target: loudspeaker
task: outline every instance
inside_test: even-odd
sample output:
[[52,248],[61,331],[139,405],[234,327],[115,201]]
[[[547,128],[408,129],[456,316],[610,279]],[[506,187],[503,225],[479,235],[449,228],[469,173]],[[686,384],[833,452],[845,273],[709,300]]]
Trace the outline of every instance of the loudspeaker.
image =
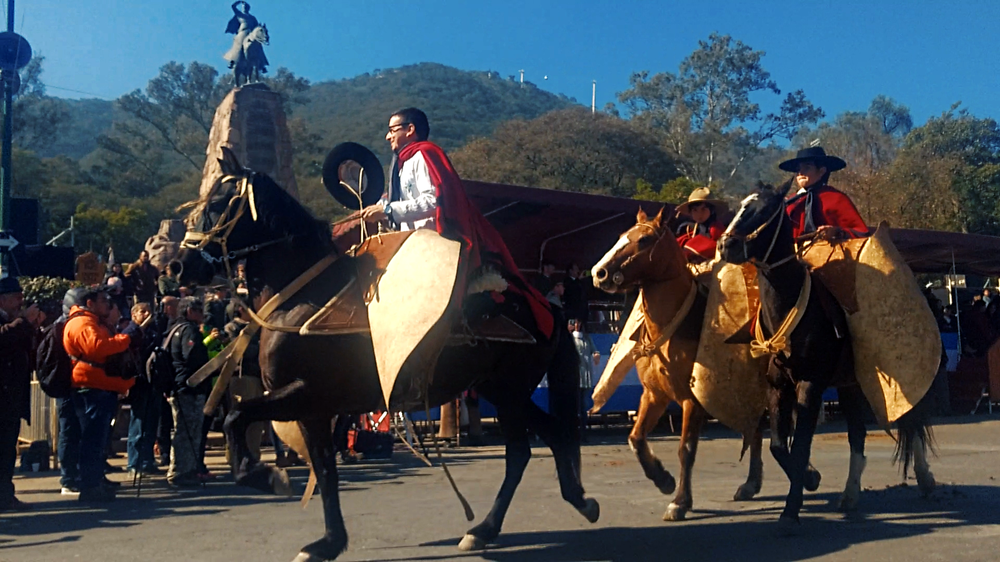
[[10,198],[11,210],[11,228],[14,232],[14,236],[20,245],[35,245],[39,243],[39,204],[37,199],[25,198]]

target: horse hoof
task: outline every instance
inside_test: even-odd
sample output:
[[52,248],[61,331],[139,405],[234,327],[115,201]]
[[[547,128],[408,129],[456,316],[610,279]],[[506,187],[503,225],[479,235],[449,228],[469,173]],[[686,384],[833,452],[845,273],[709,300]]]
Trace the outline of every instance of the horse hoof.
[[856,510],[859,502],[859,495],[855,493],[844,492],[840,497],[837,503],[837,510],[843,512],[850,512]]
[[585,501],[585,507],[577,509],[590,523],[595,523],[599,520],[600,514],[600,504],[594,499],[588,497]]
[[745,483],[739,487],[734,497],[734,501],[748,501],[754,498],[760,490],[760,486],[748,483]]
[[936,482],[932,473],[929,471],[923,474],[917,474],[918,488],[923,496],[928,496],[935,490]]
[[676,482],[673,476],[668,472],[664,471],[662,475],[653,482],[663,495],[667,495],[672,494],[675,490],[676,486]]
[[814,492],[818,490],[821,480],[821,475],[819,471],[812,467],[808,467],[806,471],[803,485],[806,490],[810,492]]
[[293,560],[292,562],[323,562],[323,560],[317,557],[305,552],[300,552]]
[[272,471],[270,481],[274,494],[288,497],[293,495],[293,489],[287,471],[280,468],[273,468]]
[[663,514],[663,521],[682,521],[686,519],[686,515],[689,509],[689,508],[673,503],[668,505],[666,512]]
[[481,538],[471,534],[466,534],[459,543],[458,548],[461,551],[476,551],[483,550],[486,546],[486,542]]
[[786,537],[797,536],[801,530],[801,525],[798,519],[784,516],[781,516],[778,521],[776,527],[778,537]]

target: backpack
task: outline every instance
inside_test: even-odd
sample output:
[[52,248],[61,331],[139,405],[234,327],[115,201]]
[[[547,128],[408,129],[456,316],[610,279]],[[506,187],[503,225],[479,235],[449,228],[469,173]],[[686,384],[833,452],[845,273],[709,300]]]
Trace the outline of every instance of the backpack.
[[172,355],[170,349],[170,340],[184,323],[180,322],[169,330],[160,345],[154,347],[146,362],[146,376],[148,381],[157,393],[168,393],[174,388],[175,376]]
[[65,321],[57,321],[44,330],[43,335],[36,354],[36,376],[43,391],[52,398],[68,398],[72,391],[72,372],[73,368],[71,360],[63,345],[63,335],[65,326],[69,320],[83,313],[71,314]]

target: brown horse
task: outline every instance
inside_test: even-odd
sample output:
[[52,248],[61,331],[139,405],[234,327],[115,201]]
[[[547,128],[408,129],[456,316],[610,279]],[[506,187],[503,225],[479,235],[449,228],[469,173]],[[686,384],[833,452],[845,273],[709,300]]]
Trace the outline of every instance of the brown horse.
[[[635,364],[643,387],[643,392],[629,443],[646,475],[665,494],[673,493],[676,481],[651,451],[646,438],[673,401],[681,404],[683,413],[679,458],[681,463],[680,484],[676,495],[663,516],[664,520],[683,520],[692,506],[691,473],[695,460],[700,431],[708,415],[691,391],[691,377],[706,309],[706,297],[699,292],[681,249],[663,217],[663,210],[652,220],[640,209],[637,216],[637,224],[623,234],[615,245],[592,270],[595,287],[612,293],[641,288],[644,301],[644,341]],[[762,480],[761,433],[759,428],[750,439],[750,468],[747,481],[738,488],[734,500],[749,500],[760,491]],[[689,296],[693,290],[695,295],[691,304]]]
[[[585,497],[580,478],[578,360],[574,344],[564,322],[557,317],[552,338],[538,336],[535,344],[493,342],[445,347],[439,356],[427,394],[429,405],[440,405],[471,386],[496,406],[506,446],[506,474],[494,504],[485,520],[468,531],[460,546],[464,549],[482,548],[498,536],[510,502],[531,456],[530,432],[534,432],[552,449],[563,497],[592,523],[600,517],[597,501]],[[347,548],[347,532],[339,503],[336,450],[331,438],[331,421],[336,415],[361,413],[385,407],[370,335],[299,336],[297,328],[290,332],[261,329],[260,360],[266,396],[236,403],[225,424],[228,440],[234,446],[233,473],[238,483],[268,490],[270,470],[251,458],[245,439],[247,424],[264,420],[299,421],[322,497],[326,527],[324,537],[302,548],[295,562],[311,562],[334,559]],[[197,205],[189,220],[189,238],[209,242],[197,248],[182,250],[178,259],[184,264],[181,282],[207,284],[228,260],[245,258],[250,293],[283,288],[316,263],[336,253],[328,225],[316,220],[267,176],[243,169],[229,149],[223,149],[223,177]],[[340,255],[327,269],[278,308],[266,320],[275,326],[299,327],[330,299],[357,278],[359,256]],[[531,402],[531,394],[547,372],[550,392],[549,414]],[[512,313],[531,314],[525,301]]]

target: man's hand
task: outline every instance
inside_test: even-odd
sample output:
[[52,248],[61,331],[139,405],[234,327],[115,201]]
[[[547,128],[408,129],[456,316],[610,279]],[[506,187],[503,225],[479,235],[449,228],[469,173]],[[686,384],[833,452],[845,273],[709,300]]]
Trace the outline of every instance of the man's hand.
[[817,228],[817,232],[816,239],[821,240],[830,241],[842,238],[845,238],[843,230],[837,226],[825,225]]
[[387,219],[382,205],[378,203],[367,207],[361,211],[361,217],[367,222],[381,222]]
[[594,366],[600,365],[599,364],[601,355],[600,352],[595,351],[592,355],[593,362]]

